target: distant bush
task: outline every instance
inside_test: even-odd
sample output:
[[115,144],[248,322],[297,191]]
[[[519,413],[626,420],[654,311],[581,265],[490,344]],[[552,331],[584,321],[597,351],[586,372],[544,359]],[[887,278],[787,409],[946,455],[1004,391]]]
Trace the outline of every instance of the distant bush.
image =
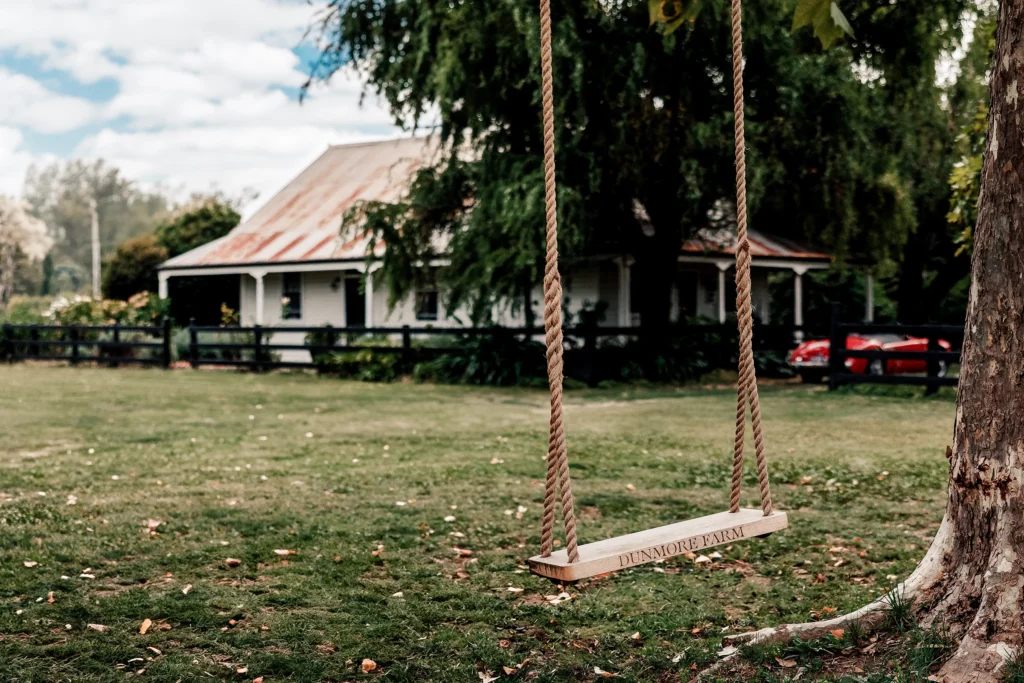
[[122,242],[105,262],[102,279],[103,296],[114,299],[127,299],[140,292],[155,290],[158,284],[157,267],[169,257],[169,251],[157,242],[156,238],[149,234]]
[[43,314],[52,324],[69,325],[105,326],[115,324],[141,326],[159,325],[168,312],[168,301],[148,292],[140,292],[127,300],[99,299],[77,296],[70,300],[63,297],[54,300],[49,309]]
[[341,378],[370,382],[392,382],[400,376],[401,352],[384,352],[372,349],[357,350],[325,354],[318,357],[318,370],[325,373],[335,375]]
[[414,377],[421,381],[436,381],[444,383],[507,386],[527,384],[532,380],[546,377],[546,366],[544,344],[523,338],[499,327],[493,334],[459,335],[452,347],[431,360],[418,363],[414,369]]

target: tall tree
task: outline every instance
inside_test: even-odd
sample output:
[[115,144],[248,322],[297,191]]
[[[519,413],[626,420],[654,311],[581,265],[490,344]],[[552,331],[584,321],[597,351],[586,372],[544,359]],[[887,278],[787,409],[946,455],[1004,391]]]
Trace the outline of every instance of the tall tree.
[[[517,302],[542,274],[543,217],[537,23],[534,0],[493,3],[438,3],[431,0],[325,0],[317,28],[324,54],[312,78],[327,78],[344,65],[354,66],[371,88],[389,103],[397,123],[411,127],[427,113],[438,113],[443,149],[435,163],[420,173],[403,202],[365,205],[355,216],[389,244],[382,273],[397,297],[409,292],[421,270],[415,267],[440,240],[447,243],[452,266],[440,274],[451,304],[471,303],[476,318],[485,317],[497,302]],[[582,3],[563,0],[554,2],[555,85],[563,260],[570,264],[592,254],[627,253],[635,256],[642,325],[658,328],[668,323],[671,287],[682,241],[717,216],[728,220],[732,203],[731,92],[727,2],[711,0],[669,36],[650,25],[647,0]],[[789,32],[793,5],[785,0],[765,0],[746,7],[748,153],[751,225],[769,232],[811,239],[841,253],[897,258],[916,224],[917,179],[929,173],[927,145],[914,148],[914,158],[897,143],[912,124],[899,119],[913,113],[911,93],[899,100],[892,90],[925,73],[957,36],[963,0],[865,0],[843,4],[857,39],[824,53],[811,31]]]
[[43,168],[30,168],[26,177],[24,196],[34,215],[45,222],[54,241],[53,254],[54,267],[59,270],[78,272],[77,281],[91,282],[92,244],[91,230],[92,218],[90,202],[95,200],[100,232],[101,256],[109,255],[122,241],[151,232],[168,213],[168,201],[160,193],[142,190],[123,176],[120,171],[101,160],[92,161],[73,160],[51,164]]
[[6,304],[14,292],[19,273],[24,269],[26,262],[41,261],[46,255],[52,243],[44,223],[30,215],[25,204],[0,194],[0,304]]
[[[953,655],[937,674],[942,681],[996,682],[1006,660],[1021,650],[1024,589],[1024,388],[1024,207],[1019,199],[1024,195],[1024,132],[1020,124],[1019,83],[1024,82],[1024,52],[1019,48],[1024,31],[1024,0],[1002,0],[989,88],[988,142],[984,155],[977,226],[974,237],[970,290],[955,423],[945,517],[924,560],[896,591],[912,602],[924,624],[941,623],[960,644]],[[868,624],[882,615],[887,603],[879,601],[847,616],[812,624],[790,625],[748,634],[747,639],[779,639],[815,636],[856,620]]]

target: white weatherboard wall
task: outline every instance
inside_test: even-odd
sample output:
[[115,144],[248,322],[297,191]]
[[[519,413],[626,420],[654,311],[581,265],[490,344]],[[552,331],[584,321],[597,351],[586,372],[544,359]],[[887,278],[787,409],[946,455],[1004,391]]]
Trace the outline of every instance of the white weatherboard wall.
[[[302,273],[302,318],[282,320],[282,273],[267,273],[264,277],[264,326],[283,327],[307,327],[328,324],[344,328],[346,322],[344,278],[360,278],[356,271],[314,271]],[[580,268],[564,280],[568,312],[575,322],[585,306],[594,307],[601,299],[609,303],[603,325],[618,325],[618,268],[612,264],[594,264]],[[375,275],[372,299],[372,319],[367,320],[367,326],[392,327],[407,325],[414,327],[459,328],[469,324],[469,314],[449,315],[442,299],[438,302],[438,320],[418,320],[415,311],[415,299],[411,297],[399,302],[390,311],[388,305],[389,291]],[[240,319],[243,325],[254,325],[256,316],[256,285],[253,276],[243,274],[240,279]],[[512,314],[510,308],[495,313],[496,322],[505,326],[521,326],[525,324],[522,311]],[[303,344],[305,332],[277,332],[272,338],[274,344]],[[539,283],[532,296],[537,324],[541,324],[543,313],[543,288]],[[310,359],[307,351],[281,351],[282,361],[302,361]],[[336,291],[331,286],[337,278],[342,278]]]

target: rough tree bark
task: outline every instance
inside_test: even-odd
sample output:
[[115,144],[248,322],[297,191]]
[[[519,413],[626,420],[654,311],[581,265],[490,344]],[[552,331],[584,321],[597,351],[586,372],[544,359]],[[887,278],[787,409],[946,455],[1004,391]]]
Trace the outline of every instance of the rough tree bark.
[[[1024,607],[1024,181],[1024,134],[1021,129],[1024,106],[1024,0],[1002,0],[995,58],[990,81],[991,108],[972,264],[972,282],[965,331],[954,437],[950,458],[948,501],[944,520],[926,556],[912,575],[897,590],[913,600],[921,623],[927,625],[942,621],[959,641],[958,649],[938,673],[945,681],[996,681],[1007,656],[1022,648],[1022,611]],[[871,626],[886,605],[882,599],[851,614],[824,622],[776,627],[741,636],[740,640],[757,641],[815,637],[855,620]]]

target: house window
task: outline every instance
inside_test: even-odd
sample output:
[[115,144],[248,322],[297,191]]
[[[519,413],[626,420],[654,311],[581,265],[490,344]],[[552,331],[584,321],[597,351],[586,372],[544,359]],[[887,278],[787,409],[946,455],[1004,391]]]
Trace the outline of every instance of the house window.
[[281,317],[285,320],[296,320],[302,318],[302,273],[284,273],[282,285],[282,312]]
[[415,296],[416,316],[417,320],[436,321],[438,318],[438,293],[436,287],[423,287],[418,289]]

